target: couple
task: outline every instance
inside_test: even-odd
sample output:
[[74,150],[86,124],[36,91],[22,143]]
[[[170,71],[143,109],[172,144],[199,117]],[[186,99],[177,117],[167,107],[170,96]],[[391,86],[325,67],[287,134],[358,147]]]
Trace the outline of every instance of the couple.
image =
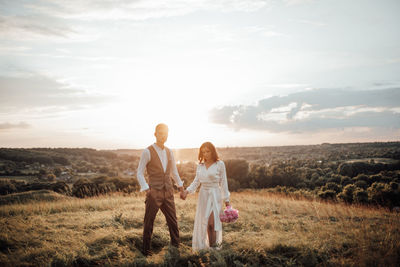
[[[169,230],[172,245],[178,247],[179,245],[179,233],[174,200],[174,192],[171,175],[179,187],[181,199],[186,199],[187,194],[195,192],[197,188],[201,185],[195,218],[192,242],[192,246],[193,250],[197,250],[220,246],[222,239],[222,226],[219,216],[221,209],[221,202],[224,201],[227,207],[229,204],[229,194],[225,166],[223,161],[219,160],[214,146],[209,141],[201,145],[199,152],[199,165],[197,166],[196,175],[190,186],[185,190],[181,179],[177,170],[173,154],[168,148],[164,146],[168,136],[168,126],[164,124],[157,124],[155,131],[156,142],[144,150],[141,156],[137,172],[137,177],[142,191],[146,191],[143,239],[143,254],[147,256],[151,254],[150,247],[154,221],[158,211],[160,208],[166,219]],[[145,169],[147,170],[148,178],[148,184],[144,176]]]

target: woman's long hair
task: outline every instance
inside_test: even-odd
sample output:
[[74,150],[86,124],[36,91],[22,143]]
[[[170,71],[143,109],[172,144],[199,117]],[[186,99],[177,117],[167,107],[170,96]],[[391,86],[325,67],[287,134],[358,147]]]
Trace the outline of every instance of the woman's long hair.
[[198,158],[200,163],[202,163],[204,162],[204,158],[202,153],[202,149],[204,148],[208,148],[211,152],[213,161],[214,162],[218,160],[220,160],[219,159],[215,146],[210,142],[206,142],[202,144],[199,150]]

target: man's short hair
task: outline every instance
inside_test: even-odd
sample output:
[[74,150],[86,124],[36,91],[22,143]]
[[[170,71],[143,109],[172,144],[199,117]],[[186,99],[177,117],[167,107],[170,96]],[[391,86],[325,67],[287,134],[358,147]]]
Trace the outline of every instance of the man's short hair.
[[162,123],[158,124],[155,128],[156,133],[158,130],[163,128],[168,130],[168,126],[166,124]]

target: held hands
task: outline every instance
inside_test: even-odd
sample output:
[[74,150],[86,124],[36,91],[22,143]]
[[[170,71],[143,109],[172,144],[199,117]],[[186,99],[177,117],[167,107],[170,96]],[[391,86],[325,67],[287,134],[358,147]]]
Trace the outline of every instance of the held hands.
[[185,191],[183,187],[181,187],[180,190],[180,198],[183,200],[185,200],[187,196],[188,192],[186,189]]

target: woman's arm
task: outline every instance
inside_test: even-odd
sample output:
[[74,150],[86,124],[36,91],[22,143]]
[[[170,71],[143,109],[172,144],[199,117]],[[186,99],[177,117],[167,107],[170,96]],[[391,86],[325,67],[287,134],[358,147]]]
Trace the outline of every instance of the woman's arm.
[[198,165],[196,171],[196,175],[194,179],[191,184],[187,187],[186,191],[191,194],[194,193],[200,184],[199,175],[199,169],[200,165]]
[[225,165],[223,161],[220,161],[220,169],[221,185],[222,198],[225,202],[225,205],[228,206],[229,204],[230,193],[228,187],[226,171]]

